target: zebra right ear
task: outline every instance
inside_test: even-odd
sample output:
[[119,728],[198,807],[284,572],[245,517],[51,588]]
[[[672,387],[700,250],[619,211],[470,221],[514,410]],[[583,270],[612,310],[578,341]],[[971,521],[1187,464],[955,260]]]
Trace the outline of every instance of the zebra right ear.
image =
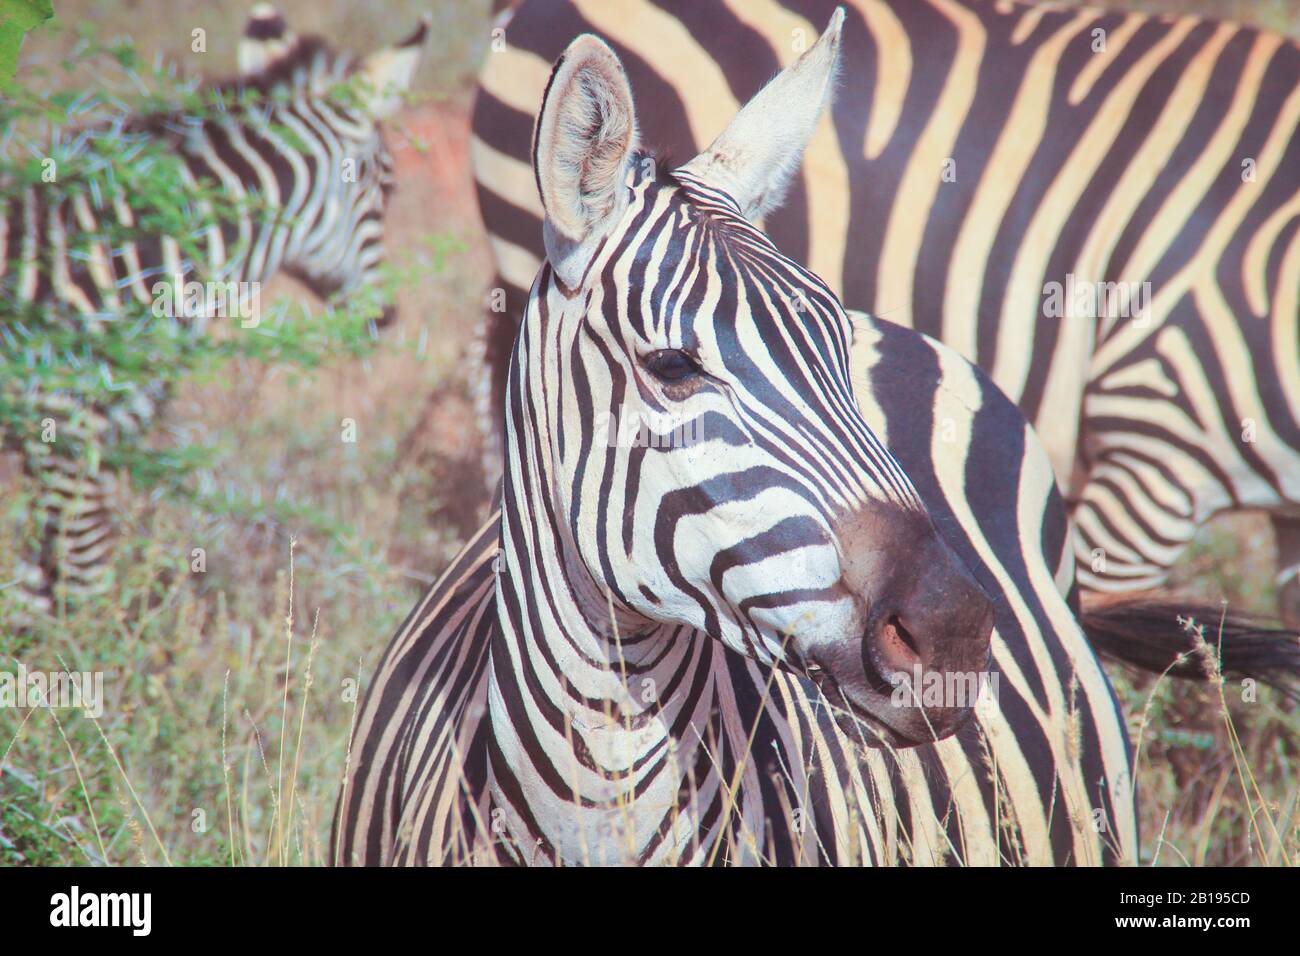
[[556,63],[543,100],[534,135],[533,165],[545,213],[544,237],[548,260],[566,286],[577,287],[593,245],[601,239],[624,208],[628,198],[624,180],[637,138],[635,112],[629,82],[617,55],[601,40],[588,34],[575,39]]
[[288,27],[283,15],[269,3],[260,3],[251,10],[243,35],[237,45],[237,61],[239,76],[250,77],[264,72],[292,51],[297,41],[296,35]]
[[780,205],[823,112],[831,98],[838,66],[842,30],[845,18],[843,7],[837,7],[820,39],[795,62],[772,79],[741,110],[710,146],[681,169],[731,196],[748,219],[755,222]]

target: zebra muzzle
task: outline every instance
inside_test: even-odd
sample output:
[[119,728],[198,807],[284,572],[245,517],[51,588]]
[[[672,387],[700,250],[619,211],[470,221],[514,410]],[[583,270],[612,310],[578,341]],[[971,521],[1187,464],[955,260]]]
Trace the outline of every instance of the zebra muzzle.
[[957,732],[969,719],[975,702],[992,684],[989,668],[993,607],[989,597],[960,559],[931,528],[910,539],[912,547],[890,549],[890,559],[873,560],[871,578],[852,581],[865,610],[860,631],[848,639],[821,642],[807,651],[807,676],[819,685],[846,733],[868,744],[908,747],[940,740]]

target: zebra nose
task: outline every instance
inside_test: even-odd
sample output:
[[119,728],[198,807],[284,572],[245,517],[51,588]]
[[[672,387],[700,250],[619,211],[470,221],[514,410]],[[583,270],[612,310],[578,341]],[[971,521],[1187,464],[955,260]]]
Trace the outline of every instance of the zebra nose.
[[916,550],[908,568],[900,568],[873,603],[867,623],[864,643],[873,668],[893,686],[897,675],[914,675],[918,667],[922,671],[979,670],[987,661],[993,618],[992,603],[982,587],[938,537],[933,535]]
[[915,550],[908,569],[886,589],[884,600],[871,610],[862,644],[863,664],[871,684],[898,702],[900,685],[905,682],[912,693],[901,695],[906,713],[899,716],[900,728],[917,731],[925,740],[947,736],[964,725],[975,702],[965,690],[986,678],[994,616],[992,602],[976,579],[937,535],[931,535]]
[[937,531],[926,513],[877,505],[865,507],[839,521],[836,528],[841,557],[841,583],[862,610],[854,632],[809,648],[810,677],[821,685],[833,704],[843,704],[854,717],[867,717],[885,728],[884,739],[894,746],[910,746],[937,740],[955,733],[968,720],[975,699],[970,690],[991,680],[987,670],[994,615],[992,602],[970,570]]

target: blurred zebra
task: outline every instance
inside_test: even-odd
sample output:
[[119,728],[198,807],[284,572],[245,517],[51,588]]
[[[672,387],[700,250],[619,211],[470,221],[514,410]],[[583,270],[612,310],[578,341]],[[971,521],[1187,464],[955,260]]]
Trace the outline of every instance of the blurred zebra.
[[[215,187],[220,198],[203,211],[209,222],[197,239],[203,258],[196,262],[184,253],[179,236],[142,234],[133,217],[131,195],[82,194],[49,203],[40,184],[27,187],[0,212],[0,295],[10,316],[0,318],[0,347],[21,355],[26,331],[17,314],[37,308],[42,322],[56,321],[90,339],[98,328],[142,307],[199,328],[212,317],[246,313],[260,299],[259,284],[282,270],[299,278],[321,297],[377,288],[384,260],[382,223],[395,183],[392,158],[378,123],[396,110],[412,80],[428,27],[423,21],[404,41],[361,59],[331,51],[320,38],[295,36],[275,10],[263,4],[254,10],[238,49],[241,78],[202,89],[221,96],[223,108],[205,116],[145,115],[131,118],[115,134],[157,143],[179,156],[185,181]],[[114,538],[114,473],[99,464],[99,451],[112,442],[143,435],[157,418],[168,389],[155,382],[123,389],[111,404],[92,406],[63,394],[37,394],[34,409],[54,437],[21,441],[25,468],[40,482],[44,540],[38,554],[22,555],[15,595],[32,610],[50,611],[57,582],[71,598],[102,588]],[[359,99],[345,104],[333,88],[355,77]],[[90,255],[75,255],[70,234],[89,236]],[[115,229],[133,230],[131,240],[115,244],[107,235]],[[392,317],[385,307],[380,323]]]
[[[751,222],[777,206],[833,87],[844,14],[836,12],[819,42],[746,105],[708,149],[674,172],[637,145],[638,116],[618,57],[593,35],[575,39],[556,63],[539,116],[533,157],[545,211],[546,261],[533,285],[509,377],[502,509],[418,604],[390,644],[358,713],[333,831],[337,864],[510,863],[1102,863],[1136,859],[1131,756],[1115,698],[1064,597],[1073,580],[1066,516],[1047,458],[1018,410],[956,353],[911,331],[863,317],[854,324],[824,282],[781,254]],[[930,694],[935,681],[967,680],[968,695]],[[995,690],[976,708],[975,675]],[[611,422],[651,423],[635,435]]]
[[[1281,609],[1289,626],[1300,628],[1300,439],[1300,46],[1282,36],[1211,20],[978,0],[848,0],[843,94],[814,137],[789,203],[764,222],[778,248],[822,276],[846,304],[937,337],[988,372],[1036,425],[1072,506],[1081,584],[1092,592],[1123,592],[1160,585],[1199,526],[1222,510],[1266,509],[1278,528]],[[732,110],[796,53],[838,0],[793,0],[780,4],[661,0],[527,0],[500,20],[503,48],[485,60],[473,121],[473,164],[504,296],[485,317],[488,386],[479,402],[496,434],[510,351],[529,284],[542,257],[541,215],[528,166],[532,116],[551,61],[575,35],[592,30],[608,37],[643,96],[643,138],[675,155],[693,155],[724,125]]]

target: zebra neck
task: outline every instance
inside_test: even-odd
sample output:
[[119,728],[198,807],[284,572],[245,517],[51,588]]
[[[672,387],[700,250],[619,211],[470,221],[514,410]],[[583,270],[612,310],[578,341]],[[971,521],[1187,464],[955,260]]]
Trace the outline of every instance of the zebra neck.
[[285,256],[298,241],[293,224],[302,211],[303,197],[310,193],[299,161],[295,163],[289,147],[271,136],[269,124],[283,122],[289,114],[282,108],[272,111],[264,121],[256,122],[235,116],[203,125],[203,136],[190,135],[182,142],[181,157],[193,181],[216,185],[235,208],[234,216],[219,222],[214,210],[206,209],[210,222],[203,235],[204,258],[187,264],[199,277],[227,282],[259,283],[271,279],[280,269]]
[[85,197],[77,196],[50,208],[34,188],[19,213],[28,228],[58,252],[73,245],[72,232],[95,232],[97,219],[115,218],[119,225],[138,232],[134,239],[112,248],[90,236],[87,266],[73,259],[67,276],[51,276],[54,293],[82,312],[118,309],[126,298],[156,309],[160,295],[176,306],[185,305],[187,317],[232,315],[247,319],[244,309],[230,304],[234,295],[245,308],[250,298],[260,307],[260,285],[278,273],[286,262],[293,262],[312,237],[327,198],[314,186],[312,173],[322,162],[321,156],[304,157],[276,131],[277,124],[299,131],[306,129],[292,103],[255,116],[230,112],[222,118],[193,125],[166,121],[144,133],[178,156],[187,183],[218,191],[220,201],[204,199],[194,204],[201,223],[186,248],[171,234],[150,235],[139,227],[127,197],[116,196],[110,208],[96,214]]
[[[533,677],[539,678],[556,706],[575,720],[593,727],[609,723],[605,732],[615,738],[628,722],[640,728],[654,723],[658,707],[648,694],[642,696],[643,683],[664,659],[676,657],[673,646],[684,633],[689,642],[691,629],[651,622],[615,611],[612,597],[600,589],[580,561],[569,534],[549,508],[532,506],[541,499],[535,494],[511,495],[507,478],[507,502],[502,521],[502,550],[496,600],[502,635],[511,647],[545,659],[532,662]],[[502,675],[502,687],[528,676],[516,668]]]
[[494,803],[503,812],[511,843],[528,862],[553,861],[575,864],[682,861],[708,852],[710,837],[698,825],[696,806],[716,804],[716,784],[705,745],[715,737],[712,670],[715,642],[692,629],[656,624],[628,631],[611,623],[606,598],[602,623],[593,583],[566,553],[570,545],[537,486],[522,494],[508,468],[496,602],[499,629],[492,645],[488,695],[494,747],[500,757],[489,762]]

